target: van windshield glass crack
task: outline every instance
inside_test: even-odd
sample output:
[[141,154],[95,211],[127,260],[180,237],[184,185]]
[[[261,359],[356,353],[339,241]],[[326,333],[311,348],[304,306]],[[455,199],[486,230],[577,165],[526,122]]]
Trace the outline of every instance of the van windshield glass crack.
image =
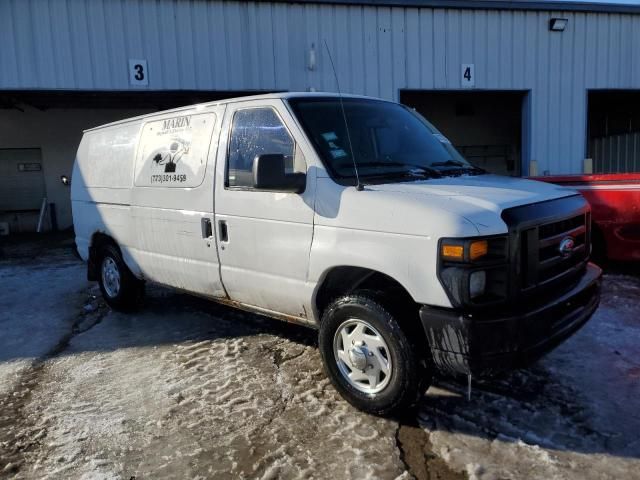
[[478,175],[485,171],[472,165],[460,155],[447,138],[426,120],[414,111],[400,104],[378,100],[346,97],[343,102],[353,150],[353,156],[349,145],[339,97],[333,96],[290,98],[289,103],[333,179],[354,183],[356,178],[354,162],[357,166],[360,177],[375,181],[390,179],[401,181],[465,174]]

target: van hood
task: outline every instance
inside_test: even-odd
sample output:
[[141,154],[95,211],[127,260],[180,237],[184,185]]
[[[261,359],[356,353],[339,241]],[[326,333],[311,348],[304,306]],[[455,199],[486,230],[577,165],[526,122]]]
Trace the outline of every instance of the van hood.
[[452,197],[457,197],[458,201],[470,202],[499,214],[504,209],[525,204],[534,203],[576,194],[574,190],[548,183],[517,178],[494,175],[486,175],[470,176],[447,177],[414,182],[373,185],[367,185],[367,189],[415,195],[432,195]]
[[501,216],[503,210],[513,207],[546,201],[579,194],[574,190],[542,182],[485,174],[487,175],[450,177],[386,184],[366,185],[363,191],[339,186],[329,179],[319,178],[316,208],[318,224],[341,226],[387,232],[428,236],[444,235],[459,236],[487,235],[506,233],[507,227]]
[[447,199],[445,208],[464,217],[476,225],[480,231],[495,224],[497,220],[501,220],[501,214],[503,210],[522,205],[541,202],[578,194],[575,190],[543,182],[489,174],[484,175],[448,177],[411,182],[375,185],[367,185],[366,188],[375,191],[393,193],[412,196],[417,199],[421,197],[432,197],[430,201]]

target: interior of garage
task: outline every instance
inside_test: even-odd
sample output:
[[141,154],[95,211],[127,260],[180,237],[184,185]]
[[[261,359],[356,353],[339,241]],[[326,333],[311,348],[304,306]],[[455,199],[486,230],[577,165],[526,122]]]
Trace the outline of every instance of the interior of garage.
[[592,159],[594,173],[621,173],[640,172],[640,90],[591,90],[588,94],[588,134],[587,157]]
[[493,173],[519,177],[522,173],[522,127],[523,109],[526,92],[518,91],[445,91],[405,90],[400,93],[400,102],[414,108],[436,126],[469,161]]
[[[70,178],[77,148],[81,138],[83,130],[114,121],[155,111],[236,96],[247,95],[254,92],[195,92],[185,91],[169,92],[34,92],[6,91],[0,93],[0,234],[11,234],[37,231],[39,224],[41,231],[64,229],[71,226],[72,222],[69,186],[61,182],[62,175]],[[41,216],[43,203],[46,208]]]

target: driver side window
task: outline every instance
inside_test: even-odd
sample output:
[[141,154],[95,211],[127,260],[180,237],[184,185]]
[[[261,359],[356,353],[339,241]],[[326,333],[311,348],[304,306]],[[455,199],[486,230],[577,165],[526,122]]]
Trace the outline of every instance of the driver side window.
[[253,187],[253,162],[256,156],[266,154],[282,154],[285,158],[285,166],[288,171],[294,171],[295,144],[281,120],[271,107],[241,109],[234,113],[229,144],[227,164],[227,174],[226,183],[228,187],[238,187],[249,188]]

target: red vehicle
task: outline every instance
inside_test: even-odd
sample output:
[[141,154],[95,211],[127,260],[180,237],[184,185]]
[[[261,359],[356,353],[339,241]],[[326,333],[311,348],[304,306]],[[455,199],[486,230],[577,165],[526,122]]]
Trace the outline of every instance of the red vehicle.
[[592,208],[593,236],[593,252],[595,257],[606,258],[617,261],[640,261],[640,173],[630,173],[628,174],[597,174],[533,177],[533,179],[565,186],[580,191],[590,204]]

